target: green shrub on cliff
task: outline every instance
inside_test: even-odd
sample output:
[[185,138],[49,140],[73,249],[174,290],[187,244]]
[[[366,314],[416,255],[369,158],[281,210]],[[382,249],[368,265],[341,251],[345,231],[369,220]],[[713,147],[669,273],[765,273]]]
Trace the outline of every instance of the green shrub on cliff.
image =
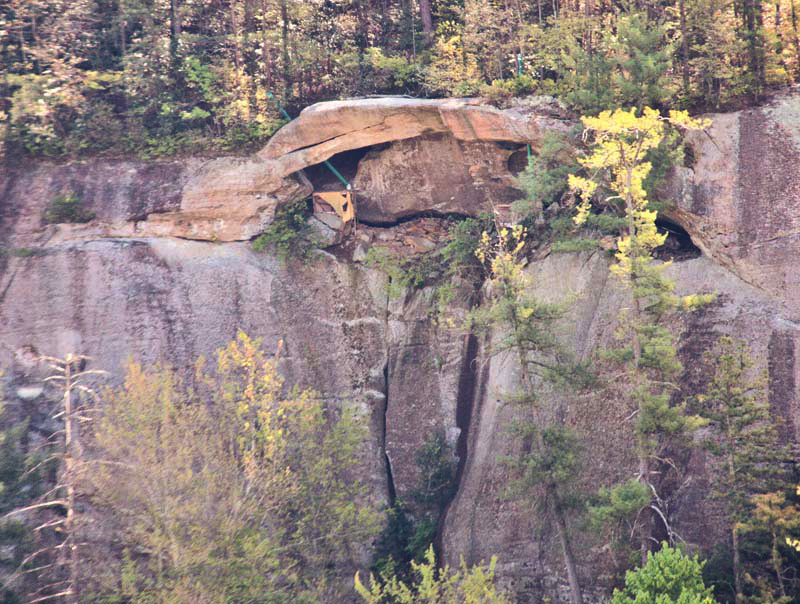
[[711,588],[705,587],[702,576],[703,563],[698,560],[697,556],[691,557],[683,554],[679,549],[670,547],[664,542],[660,551],[656,553],[648,553],[647,562],[642,568],[626,573],[625,589],[614,591],[612,604],[715,604]]
[[49,204],[44,213],[42,218],[44,223],[52,224],[71,223],[87,223],[95,218],[95,213],[85,208],[83,201],[73,193],[67,193],[55,197]]
[[277,209],[273,222],[257,237],[253,241],[253,249],[258,252],[273,250],[280,259],[285,261],[290,257],[306,259],[314,246],[311,230],[306,221],[311,213],[308,204],[307,200],[300,200],[281,207]]

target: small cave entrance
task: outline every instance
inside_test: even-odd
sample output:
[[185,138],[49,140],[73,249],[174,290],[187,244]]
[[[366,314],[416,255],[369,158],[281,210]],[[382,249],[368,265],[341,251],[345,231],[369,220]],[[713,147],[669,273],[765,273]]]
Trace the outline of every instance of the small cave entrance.
[[677,261],[689,260],[701,256],[702,252],[693,242],[688,232],[681,226],[675,222],[660,215],[656,220],[656,226],[659,233],[666,233],[667,237],[663,245],[656,249],[654,255],[657,259],[666,261],[670,260]]
[[[379,148],[379,146],[368,146],[342,152],[334,155],[328,161],[347,181],[352,183],[357,173],[359,163],[369,151]],[[304,168],[303,172],[311,183],[315,191],[335,191],[342,190],[344,186],[326,164],[322,162]]]

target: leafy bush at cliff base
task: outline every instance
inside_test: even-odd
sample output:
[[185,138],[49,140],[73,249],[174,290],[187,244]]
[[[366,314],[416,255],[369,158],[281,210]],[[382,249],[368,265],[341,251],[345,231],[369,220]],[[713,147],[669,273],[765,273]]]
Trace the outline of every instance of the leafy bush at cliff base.
[[261,350],[260,343],[240,332],[235,341],[219,351],[213,369],[206,370],[198,361],[192,387],[171,370],[129,364],[124,385],[107,395],[102,414],[94,424],[96,452],[104,461],[91,476],[97,504],[112,512],[122,547],[129,548],[134,557],[94,569],[91,579],[97,590],[125,602],[187,604],[300,603],[342,601],[349,590],[341,581],[340,570],[353,564],[356,551],[377,534],[379,517],[369,500],[367,486],[356,478],[363,472],[360,459],[368,432],[360,411],[345,405],[325,405],[314,392],[285,388],[274,361]]
[[510,600],[495,587],[495,569],[497,560],[494,556],[488,565],[467,566],[463,559],[458,570],[452,571],[449,566],[438,568],[432,545],[426,553],[424,562],[411,562],[415,579],[413,583],[408,584],[393,575],[377,578],[370,576],[369,587],[365,586],[357,573],[355,577],[355,589],[366,604],[420,604],[424,603],[449,604],[477,603],[484,604],[510,604]]
[[712,594],[712,589],[705,587],[702,576],[703,563],[698,560],[697,556],[692,557],[685,555],[678,548],[671,548],[665,541],[660,551],[654,554],[650,552],[646,563],[642,568],[626,572],[625,589],[614,591],[612,604],[715,604]]

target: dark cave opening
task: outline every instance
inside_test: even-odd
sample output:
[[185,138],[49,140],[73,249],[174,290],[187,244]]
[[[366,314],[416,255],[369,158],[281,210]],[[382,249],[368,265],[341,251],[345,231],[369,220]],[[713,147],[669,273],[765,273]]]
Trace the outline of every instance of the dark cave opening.
[[670,260],[677,261],[687,260],[699,257],[702,253],[699,247],[694,244],[689,233],[681,226],[675,222],[660,215],[655,222],[659,233],[666,233],[667,237],[663,245],[656,249],[654,255],[657,259],[666,261]]
[[[359,163],[369,151],[379,148],[381,146],[367,146],[338,153],[327,160],[348,181],[352,183],[357,173]],[[345,187],[324,162],[309,166],[302,171],[311,183],[315,191],[336,191],[341,190]]]

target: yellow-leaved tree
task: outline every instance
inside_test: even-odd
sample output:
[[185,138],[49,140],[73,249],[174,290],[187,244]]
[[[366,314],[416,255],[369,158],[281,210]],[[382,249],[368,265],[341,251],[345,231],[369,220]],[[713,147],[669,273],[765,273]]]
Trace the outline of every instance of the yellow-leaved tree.
[[126,551],[123,565],[98,588],[134,602],[159,602],[177,604],[284,601],[333,601],[352,588],[340,579],[343,569],[352,569],[358,550],[376,534],[380,519],[369,501],[366,487],[360,480],[358,449],[367,436],[365,423],[353,408],[327,406],[310,391],[286,390],[273,361],[260,350],[259,343],[242,333],[219,353],[213,372],[198,363],[192,386],[168,368],[147,369],[131,363],[123,387],[107,393],[107,403],[94,428],[101,470],[94,477],[96,497],[112,513]]
[[611,355],[627,369],[626,388],[635,420],[635,435],[638,457],[638,474],[635,479],[603,491],[605,501],[592,511],[599,522],[617,521],[632,516],[639,532],[642,564],[646,563],[651,544],[653,520],[657,517],[672,540],[673,535],[667,511],[656,480],[674,466],[667,456],[667,446],[690,435],[699,424],[699,419],[685,414],[683,406],[671,404],[670,399],[678,390],[675,380],[681,369],[672,334],[663,321],[667,314],[680,307],[690,308],[710,300],[712,296],[692,296],[681,299],[674,295],[674,283],[662,275],[668,264],[654,262],[654,250],[664,243],[666,235],[659,233],[656,224],[657,213],[650,205],[644,183],[652,167],[647,154],[661,143],[669,124],[684,129],[701,129],[706,125],[703,121],[690,118],[686,112],[671,112],[669,118],[663,118],[656,110],[646,107],[638,115],[636,109],[605,111],[594,117],[584,117],[585,135],[593,137],[594,144],[590,153],[579,160],[588,173],[588,177],[569,175],[569,185],[581,196],[574,222],[582,226],[595,205],[612,206],[626,221],[616,246],[616,261],[610,268],[630,293],[630,306],[622,315],[621,347]]
[[470,567],[462,560],[459,569],[453,571],[448,566],[438,567],[432,545],[427,551],[424,561],[417,563],[412,560],[411,565],[416,581],[410,585],[400,580],[396,576],[384,577],[378,580],[371,576],[369,587],[363,585],[357,573],[355,577],[355,589],[366,604],[509,604],[510,600],[495,586],[495,577],[496,557],[487,566],[482,564]]

